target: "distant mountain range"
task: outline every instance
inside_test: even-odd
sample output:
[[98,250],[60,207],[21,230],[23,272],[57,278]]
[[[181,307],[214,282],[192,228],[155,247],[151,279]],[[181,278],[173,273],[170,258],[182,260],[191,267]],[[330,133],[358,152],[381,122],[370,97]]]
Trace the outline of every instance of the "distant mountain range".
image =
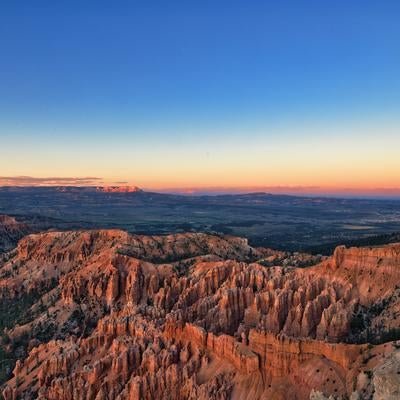
[[70,192],[68,193],[77,192],[93,192],[114,193],[130,193],[143,192],[143,190],[136,186],[78,186],[58,186],[54,188],[58,192],[65,193]]
[[0,186],[0,192],[14,192],[49,191],[53,191],[61,193],[68,193],[91,192],[118,193],[128,193],[143,192],[143,190],[136,186]]

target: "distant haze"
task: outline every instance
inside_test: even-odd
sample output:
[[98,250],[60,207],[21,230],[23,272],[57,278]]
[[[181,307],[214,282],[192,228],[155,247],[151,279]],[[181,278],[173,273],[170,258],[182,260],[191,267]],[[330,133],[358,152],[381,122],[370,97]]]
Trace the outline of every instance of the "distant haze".
[[370,188],[361,188],[357,189],[353,188],[340,188],[318,187],[285,187],[241,187],[235,188],[221,187],[199,188],[172,188],[159,190],[160,192],[169,193],[173,193],[189,195],[207,195],[230,194],[259,193],[260,192],[274,194],[281,194],[305,196],[341,197],[356,197],[381,198],[400,198],[400,189]]
[[385,198],[400,199],[400,188],[344,188],[309,186],[253,186],[231,187],[220,186],[206,187],[148,187],[140,188],[136,186],[126,186],[126,182],[112,182],[112,185],[104,184],[103,178],[93,177],[58,177],[38,178],[25,176],[11,177],[0,177],[0,187],[57,187],[61,188],[66,187],[84,187],[102,190],[106,192],[131,192],[143,190],[150,192],[154,192],[187,195],[191,196],[206,195],[238,194],[255,193],[264,193],[303,196],[307,196],[368,198]]

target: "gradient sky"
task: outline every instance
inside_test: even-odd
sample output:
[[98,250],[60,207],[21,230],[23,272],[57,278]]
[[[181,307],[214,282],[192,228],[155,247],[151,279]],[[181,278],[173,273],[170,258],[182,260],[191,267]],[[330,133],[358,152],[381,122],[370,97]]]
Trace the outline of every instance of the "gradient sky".
[[400,188],[400,1],[337,0],[333,1],[158,1],[29,1],[0,2],[0,183],[10,183],[15,176],[79,178],[98,177],[106,183],[126,182],[147,188],[240,187],[298,186],[319,187],[323,190],[387,188]]

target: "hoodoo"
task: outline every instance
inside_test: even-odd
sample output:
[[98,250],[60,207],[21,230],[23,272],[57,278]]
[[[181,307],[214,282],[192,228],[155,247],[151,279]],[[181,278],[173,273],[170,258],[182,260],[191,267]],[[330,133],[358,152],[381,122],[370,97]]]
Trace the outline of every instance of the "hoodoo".
[[21,356],[15,363],[13,373],[3,387],[3,396],[6,400],[39,398],[52,400],[93,399],[274,399],[307,399],[327,396],[382,399],[397,393],[399,377],[393,371],[399,367],[399,338],[400,244],[375,248],[338,248],[333,256],[311,267],[301,268],[262,265],[264,259],[273,260],[274,250],[250,247],[246,241],[239,238],[190,233],[165,236],[139,236],[116,230],[42,233],[28,236],[20,241],[16,250],[2,261],[0,291],[3,303],[25,303],[25,313],[6,329],[4,351],[17,351]]

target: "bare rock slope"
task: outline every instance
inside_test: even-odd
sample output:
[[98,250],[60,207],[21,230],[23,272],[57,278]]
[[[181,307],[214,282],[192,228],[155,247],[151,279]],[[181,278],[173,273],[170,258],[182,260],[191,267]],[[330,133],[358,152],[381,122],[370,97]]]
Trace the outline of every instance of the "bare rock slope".
[[[135,236],[116,230],[35,234],[20,240],[16,250],[3,259],[0,270],[0,294],[7,321],[3,327],[3,353],[20,355],[3,387],[4,400],[21,399],[120,399],[306,399],[310,398],[394,399],[399,393],[400,301],[400,244],[376,248],[337,248],[333,256],[311,267],[273,266],[275,259],[282,260],[282,252],[250,247],[245,239],[197,234],[181,234],[166,236]],[[9,316],[7,305],[16,305],[19,315]]]
[[13,217],[6,215],[0,215],[0,252],[13,248],[16,242],[24,236],[31,232],[31,229],[26,224],[19,222]]

